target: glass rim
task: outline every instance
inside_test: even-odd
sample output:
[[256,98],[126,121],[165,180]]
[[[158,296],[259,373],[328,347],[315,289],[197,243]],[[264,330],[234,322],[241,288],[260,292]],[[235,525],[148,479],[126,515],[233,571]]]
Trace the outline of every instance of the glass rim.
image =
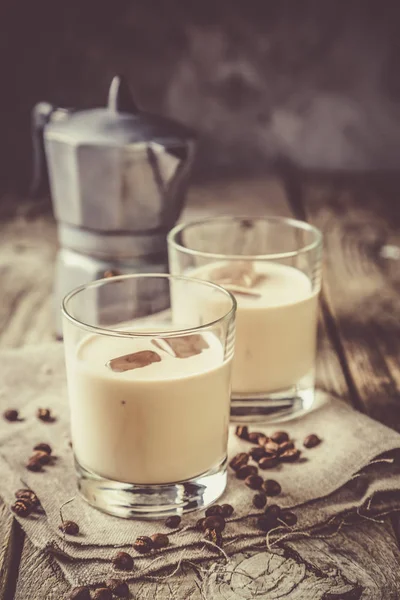
[[[283,259],[292,258],[301,254],[309,252],[322,246],[323,235],[320,229],[304,221],[288,217],[276,216],[257,216],[253,217],[246,215],[234,215],[230,216],[216,215],[211,217],[180,223],[170,230],[167,236],[167,242],[170,247],[178,251],[183,252],[189,255],[220,260],[240,260],[245,261]],[[278,252],[265,254],[241,255],[225,253],[216,253],[193,249],[182,245],[175,240],[176,236],[183,231],[191,227],[208,224],[214,221],[261,221],[286,224],[292,228],[310,232],[314,235],[315,239],[310,243],[296,250],[284,252]]]
[[[136,337],[152,337],[162,334],[163,338],[175,337],[181,335],[186,335],[207,329],[223,321],[231,318],[235,314],[237,306],[237,301],[233,294],[218,284],[204,280],[185,276],[175,275],[167,273],[132,273],[116,276],[103,278],[89,282],[71,290],[63,299],[61,303],[61,311],[63,316],[69,321],[79,328],[84,329],[90,332],[115,337],[125,337],[129,338]],[[156,330],[143,332],[139,331],[123,331],[115,329],[102,327],[86,323],[71,315],[68,311],[67,304],[77,295],[86,290],[121,281],[140,278],[146,279],[157,278],[179,280],[185,281],[189,283],[194,283],[218,290],[231,300],[232,306],[222,317],[198,326],[164,331]]]

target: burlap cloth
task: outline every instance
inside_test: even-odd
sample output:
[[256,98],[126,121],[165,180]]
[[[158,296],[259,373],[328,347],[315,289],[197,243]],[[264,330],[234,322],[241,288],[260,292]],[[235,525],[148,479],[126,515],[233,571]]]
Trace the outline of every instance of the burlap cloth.
[[[14,491],[23,486],[31,487],[39,498],[45,513],[18,520],[34,545],[55,556],[69,581],[74,584],[96,583],[116,574],[110,562],[119,547],[135,556],[135,568],[131,573],[117,572],[124,579],[155,575],[157,571],[171,572],[182,561],[204,560],[214,555],[193,526],[203,513],[196,512],[185,516],[178,531],[167,530],[162,521],[126,520],[105,515],[92,508],[77,495],[72,451],[69,445],[69,420],[62,343],[55,343],[42,346],[2,352],[0,356],[1,371],[0,388],[1,410],[17,408],[24,420],[12,424],[0,418],[0,460],[1,480],[0,493],[7,504],[14,503]],[[308,433],[317,433],[324,442],[314,449],[304,450],[300,462],[293,464],[286,464],[262,473],[265,478],[274,478],[280,482],[283,492],[275,501],[282,507],[294,507],[299,521],[293,530],[281,530],[267,537],[255,527],[257,510],[252,507],[253,492],[230,474],[227,489],[221,501],[232,503],[235,511],[224,532],[224,550],[228,555],[256,546],[263,546],[301,534],[317,532],[325,525],[343,521],[344,515],[371,508],[379,511],[397,508],[396,496],[384,494],[392,490],[400,490],[400,453],[383,454],[400,448],[400,435],[348,407],[338,400],[328,400],[305,418],[285,424],[284,428],[299,445]],[[56,464],[39,473],[29,472],[24,466],[33,446],[39,442],[48,442],[58,458]],[[131,545],[138,535],[150,535],[155,532],[169,533],[171,546],[149,556],[137,556]],[[71,499],[63,508],[63,518],[78,522],[81,533],[77,538],[65,538],[58,528],[60,524],[60,506]],[[38,407],[51,408],[57,418],[53,424],[40,422],[35,415]],[[248,449],[249,445],[236,437],[232,430],[229,443],[229,455]],[[251,429],[266,430],[257,426]]]

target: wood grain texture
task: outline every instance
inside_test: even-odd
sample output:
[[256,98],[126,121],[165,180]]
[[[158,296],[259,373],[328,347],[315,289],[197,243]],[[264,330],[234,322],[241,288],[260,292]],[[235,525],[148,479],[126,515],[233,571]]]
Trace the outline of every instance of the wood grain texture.
[[309,220],[323,230],[325,239],[325,259],[324,272],[326,311],[334,344],[345,368],[347,381],[351,389],[356,406],[374,418],[400,431],[400,220],[400,205],[398,199],[400,180],[391,180],[391,185],[386,182],[344,182],[336,186],[328,183],[306,186],[303,196],[304,207]]

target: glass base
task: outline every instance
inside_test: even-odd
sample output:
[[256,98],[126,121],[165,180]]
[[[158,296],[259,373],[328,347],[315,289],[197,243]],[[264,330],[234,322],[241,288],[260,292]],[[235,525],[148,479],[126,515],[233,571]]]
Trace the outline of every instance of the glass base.
[[231,422],[263,422],[268,423],[279,422],[297,418],[312,409],[315,399],[314,385],[303,389],[298,386],[295,386],[287,390],[269,394],[236,394],[232,393],[231,406]]
[[180,515],[184,513],[204,508],[216,501],[224,492],[227,481],[227,459],[211,470],[192,479],[180,482],[168,484],[137,484],[123,483],[106,479],[87,470],[75,460],[75,464],[78,480],[78,489],[82,497],[91,505],[101,511],[114,516],[125,518],[146,518],[150,519],[163,518],[173,515]]

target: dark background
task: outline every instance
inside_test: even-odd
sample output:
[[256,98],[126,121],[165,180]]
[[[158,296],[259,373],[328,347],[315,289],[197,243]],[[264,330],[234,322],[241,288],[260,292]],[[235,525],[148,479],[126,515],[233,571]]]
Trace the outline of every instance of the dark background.
[[138,104],[146,109],[168,115],[195,127],[201,136],[194,177],[200,178],[250,171],[266,171],[278,159],[284,158],[305,169],[356,170],[397,169],[400,163],[400,5],[398,0],[367,1],[287,0],[142,1],[122,0],[102,3],[98,1],[38,2],[3,0],[0,10],[1,124],[0,189],[26,193],[31,171],[30,110],[37,101],[44,100],[63,106],[88,107],[104,104],[110,79],[117,73],[125,73]]

